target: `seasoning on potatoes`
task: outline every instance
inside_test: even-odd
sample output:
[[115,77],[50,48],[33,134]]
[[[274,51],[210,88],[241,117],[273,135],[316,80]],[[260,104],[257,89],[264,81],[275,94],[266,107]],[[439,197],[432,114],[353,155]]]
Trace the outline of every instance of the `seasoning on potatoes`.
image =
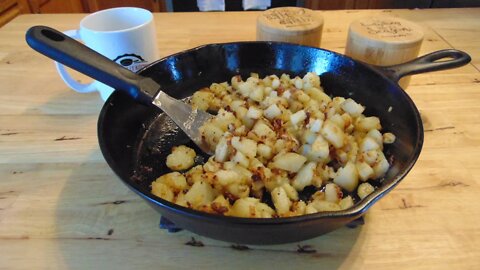
[[[308,73],[302,78],[297,76],[293,78],[286,74],[280,76],[272,75],[262,78],[253,73],[245,81],[238,75],[231,78],[231,85],[225,82],[213,84],[196,92],[191,99],[192,105],[202,110],[217,111],[217,115],[199,129],[202,137],[215,154],[205,164],[194,166],[195,151],[185,146],[174,147],[166,162],[168,167],[174,171],[190,170],[185,173],[173,172],[163,175],[152,183],[152,194],[183,206],[198,210],[222,215],[255,218],[288,217],[327,211],[339,211],[353,207],[355,198],[363,199],[374,191],[374,187],[367,182],[382,178],[391,167],[383,151],[383,145],[395,143],[395,134],[388,132],[383,133],[379,117],[364,115],[365,107],[350,98],[331,97],[324,92],[319,76],[314,73]],[[308,187],[312,187],[317,191],[306,201],[302,200],[301,192]],[[271,198],[271,204],[266,203],[266,197]]]

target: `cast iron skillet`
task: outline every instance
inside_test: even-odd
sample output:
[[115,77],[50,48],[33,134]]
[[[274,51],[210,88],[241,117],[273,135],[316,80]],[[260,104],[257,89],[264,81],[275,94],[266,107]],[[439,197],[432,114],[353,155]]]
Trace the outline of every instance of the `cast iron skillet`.
[[[384,68],[374,67],[333,52],[317,48],[274,42],[239,42],[233,43],[205,45],[170,56],[153,63],[139,72],[143,76],[151,78],[161,85],[163,91],[176,98],[187,98],[200,88],[208,87],[211,83],[229,81],[232,76],[240,74],[244,79],[253,71],[261,76],[285,73],[302,76],[307,72],[315,72],[321,75],[322,85],[329,95],[349,97],[366,106],[365,114],[379,116],[384,132],[389,131],[397,135],[395,143],[386,147],[386,155],[392,166],[383,179],[370,182],[378,188],[362,201],[358,200],[353,208],[337,212],[326,212],[296,217],[263,219],[229,217],[204,213],[179,206],[150,194],[151,181],[170,170],[165,165],[165,160],[173,145],[186,144],[200,152],[176,126],[157,108],[140,104],[121,91],[115,91],[104,105],[98,120],[98,137],[101,150],[109,166],[129,188],[138,194],[163,216],[182,228],[208,237],[241,244],[277,244],[309,239],[331,231],[360,217],[378,200],[398,184],[411,169],[419,156],[423,142],[423,128],[419,112],[407,93],[398,86],[398,80],[406,75],[458,67],[469,63],[470,58],[466,53],[455,50],[445,50],[432,53],[405,64]],[[200,156],[198,162],[206,158]],[[301,196],[309,196],[307,191]]]
[[[365,114],[379,116],[384,130],[392,132],[398,137],[394,144],[385,149],[392,166],[385,178],[378,185],[376,191],[350,209],[338,212],[328,212],[289,218],[261,219],[227,217],[203,213],[175,205],[150,194],[150,182],[168,170],[165,165],[165,159],[173,145],[188,143],[188,139],[155,108],[139,105],[119,91],[115,92],[104,105],[98,121],[98,135],[101,149],[107,162],[120,178],[159,212],[180,227],[208,237],[237,243],[252,244],[276,244],[303,240],[323,234],[342,226],[363,215],[367,209],[399,183],[411,169],[420,154],[423,142],[423,128],[419,112],[410,98],[396,82],[405,75],[457,67],[467,64],[471,59],[463,51],[447,50],[433,53],[406,64],[383,69],[370,66],[336,53],[321,49],[289,44],[266,42],[242,42],[238,43],[214,44],[199,47],[164,58],[143,69],[139,74],[152,78],[159,83],[166,92],[176,98],[186,98],[200,88],[209,86],[213,82],[228,81],[234,75],[240,74],[246,79],[252,71],[262,75],[287,73],[293,76],[302,75],[311,70],[321,75],[322,85],[327,93],[333,96],[350,97],[366,106]],[[454,59],[441,62],[434,61],[450,57]]]

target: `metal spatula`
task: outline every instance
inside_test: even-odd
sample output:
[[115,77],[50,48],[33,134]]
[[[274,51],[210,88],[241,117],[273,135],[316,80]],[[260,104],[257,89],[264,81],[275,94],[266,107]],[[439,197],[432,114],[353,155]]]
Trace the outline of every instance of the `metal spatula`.
[[213,117],[210,113],[194,109],[191,106],[171,97],[161,90],[160,85],[150,78],[141,76],[121,66],[79,42],[50,27],[42,26],[34,26],[29,29],[26,34],[26,40],[29,46],[40,53],[109,86],[113,87],[117,91],[122,91],[126,93],[138,102],[148,105],[154,105],[166,113],[187,135],[201,150],[208,154],[212,154],[210,150],[201,137],[199,129],[205,121]]

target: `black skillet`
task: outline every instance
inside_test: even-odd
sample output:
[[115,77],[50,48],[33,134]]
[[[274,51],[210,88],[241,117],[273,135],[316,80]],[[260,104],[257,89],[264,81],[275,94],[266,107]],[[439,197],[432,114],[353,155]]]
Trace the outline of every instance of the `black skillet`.
[[[415,105],[407,94],[397,83],[402,76],[457,67],[470,63],[470,58],[466,53],[453,49],[434,52],[404,64],[383,68],[371,66],[334,52],[317,48],[275,42],[243,42],[205,45],[170,56],[153,63],[139,72],[140,76],[133,75],[119,66],[99,71],[107,58],[79,49],[74,54],[68,51],[74,41],[54,30],[46,27],[36,27],[27,31],[27,42],[38,51],[75,69],[87,67],[88,74],[98,80],[108,83],[114,78],[116,90],[105,103],[98,120],[98,133],[100,148],[108,164],[124,183],[143,198],[162,215],[180,227],[211,238],[242,244],[274,244],[298,241],[315,237],[340,227],[362,216],[371,206],[399,183],[411,169],[419,156],[423,142],[423,128],[420,115]],[[384,178],[370,182],[377,187],[374,192],[362,200],[357,199],[354,208],[337,212],[326,212],[296,217],[263,219],[227,217],[200,212],[178,206],[155,196],[150,193],[150,183],[157,177],[169,171],[164,160],[174,145],[185,144],[195,147],[188,139],[158,108],[141,104],[132,98],[138,91],[138,80],[144,77],[151,78],[160,85],[164,91],[176,98],[187,98],[200,88],[209,86],[213,82],[223,82],[238,74],[246,79],[252,71],[263,75],[288,73],[292,76],[301,75],[312,71],[321,75],[322,86],[330,96],[350,97],[367,107],[364,114],[380,116],[384,132],[389,131],[396,135],[396,142],[384,149],[392,167]],[[65,49],[63,54],[54,49],[59,47]],[[97,63],[97,67],[91,67],[91,63]]]

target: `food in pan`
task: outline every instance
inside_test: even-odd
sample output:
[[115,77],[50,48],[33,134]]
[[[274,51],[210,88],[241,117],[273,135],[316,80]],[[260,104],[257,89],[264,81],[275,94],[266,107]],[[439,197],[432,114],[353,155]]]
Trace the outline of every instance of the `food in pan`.
[[[208,88],[201,89],[192,96],[192,105],[202,110],[216,111],[216,116],[201,127],[201,135],[214,153],[205,164],[194,166],[195,151],[185,146],[174,147],[172,152],[167,158],[167,166],[174,171],[163,175],[152,183],[152,194],[180,205],[202,211],[230,216],[263,218],[296,216],[324,211],[336,211],[353,207],[355,199],[363,199],[375,190],[369,182],[376,182],[385,175],[390,166],[383,152],[383,144],[392,144],[395,140],[394,134],[388,132],[382,133],[379,117],[363,115],[365,108],[351,98],[331,97],[325,93],[320,83],[320,77],[314,73],[308,73],[303,77],[290,78],[286,73],[280,76],[272,75],[261,78],[255,73],[244,81],[240,76],[233,76],[230,83],[214,83]],[[308,189],[312,195],[307,197],[302,194]]]

